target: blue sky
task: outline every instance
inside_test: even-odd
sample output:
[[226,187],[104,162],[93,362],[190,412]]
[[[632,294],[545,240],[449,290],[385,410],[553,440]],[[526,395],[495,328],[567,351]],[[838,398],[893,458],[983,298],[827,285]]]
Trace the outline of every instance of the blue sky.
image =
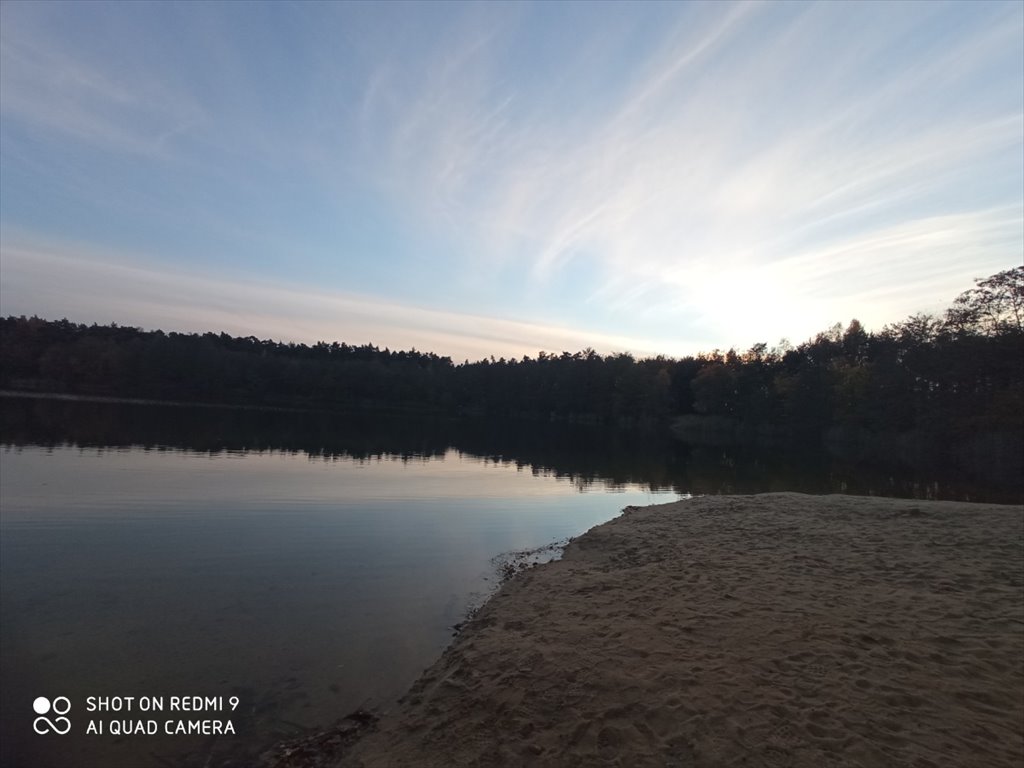
[[178,330],[209,330],[295,341],[338,340],[435,351],[461,360],[567,350],[680,355],[788,338],[796,342],[854,316],[873,329],[920,311],[938,312],[976,279],[1024,260],[1024,7],[1023,3],[379,3],[5,3],[0,13],[0,312]]

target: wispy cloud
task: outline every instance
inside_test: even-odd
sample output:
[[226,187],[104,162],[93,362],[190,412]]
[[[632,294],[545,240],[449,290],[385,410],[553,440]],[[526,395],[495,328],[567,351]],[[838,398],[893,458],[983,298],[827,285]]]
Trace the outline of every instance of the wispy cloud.
[[658,341],[539,324],[404,305],[381,298],[328,292],[198,271],[171,271],[138,254],[110,253],[70,243],[7,236],[0,250],[0,303],[7,314],[38,314],[50,318],[65,317],[77,321],[122,322],[131,317],[131,323],[146,328],[191,332],[222,331],[239,335],[309,343],[321,340],[371,343],[396,349],[416,348],[450,356],[457,360],[501,356],[517,358],[542,352],[576,351],[589,346],[605,351],[627,351],[647,356],[663,352]]
[[[677,353],[800,337],[855,316],[872,327],[945,304],[977,278],[1019,262],[1024,246],[1024,9],[1019,3],[714,3],[662,4],[384,4],[2,4],[0,80],[3,144],[4,298],[19,310],[185,328],[213,327],[307,340],[322,336],[435,349],[469,357],[581,348]],[[112,302],[94,274],[120,287]],[[271,283],[284,273],[295,277],[287,290]]]
[[119,153],[162,154],[168,140],[208,120],[202,106],[185,90],[166,77],[136,68],[111,68],[110,62],[81,50],[71,51],[54,43],[52,36],[37,29],[32,14],[24,14],[20,4],[13,3],[4,8],[3,23],[0,27],[0,109],[5,120],[95,144]]
[[[773,8],[752,4],[714,5],[671,32],[645,57],[642,52],[623,64],[633,68],[629,84],[590,124],[582,127],[557,108],[557,93],[521,93],[484,74],[499,67],[486,46],[474,46],[442,66],[420,64],[404,83],[418,98],[391,102],[396,132],[378,135],[401,161],[409,205],[454,210],[453,226],[475,230],[473,259],[519,259],[543,284],[574,264],[604,276],[596,296],[621,303],[647,313],[651,294],[682,308],[698,309],[700,324],[747,336],[740,325],[751,321],[728,297],[743,305],[745,285],[759,286],[771,298],[758,303],[774,326],[802,329],[826,316],[904,314],[952,297],[976,275],[1014,263],[1024,247],[1019,200],[1024,113],[1021,103],[1021,8],[989,6],[990,22],[955,30],[958,20],[936,18],[932,8],[856,8],[831,4]],[[880,283],[888,283],[888,301],[860,304],[877,295]],[[605,74],[601,61],[593,61],[595,78]]]

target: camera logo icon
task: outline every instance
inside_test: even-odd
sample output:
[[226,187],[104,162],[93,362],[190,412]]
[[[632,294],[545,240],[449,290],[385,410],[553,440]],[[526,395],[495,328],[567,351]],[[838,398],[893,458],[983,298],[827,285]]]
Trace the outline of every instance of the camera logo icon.
[[[71,708],[71,702],[67,697],[59,696],[51,700],[42,696],[36,698],[33,702],[33,709],[38,716],[33,723],[33,727],[36,733],[41,735],[53,732],[59,735],[64,735],[70,732],[71,726],[70,718],[66,717]],[[52,719],[46,716],[50,711],[57,716]]]

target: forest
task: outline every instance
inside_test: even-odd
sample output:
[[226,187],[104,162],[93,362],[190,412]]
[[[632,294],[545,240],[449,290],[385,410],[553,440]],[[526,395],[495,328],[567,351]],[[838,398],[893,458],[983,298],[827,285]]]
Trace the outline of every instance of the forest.
[[593,350],[461,363],[430,353],[322,342],[307,345],[214,333],[190,334],[19,317],[0,318],[0,390],[336,411],[353,409],[535,419],[673,430],[690,442],[779,444],[797,440],[821,440],[835,450],[915,452],[932,450],[943,441],[956,443],[959,451],[997,450],[1016,466],[1024,426],[1024,266],[981,279],[955,299],[942,316],[919,314],[872,332],[855,320],[834,326],[799,344],[757,344],[746,350],[713,351],[679,359],[661,357],[638,359],[628,354],[600,355]]

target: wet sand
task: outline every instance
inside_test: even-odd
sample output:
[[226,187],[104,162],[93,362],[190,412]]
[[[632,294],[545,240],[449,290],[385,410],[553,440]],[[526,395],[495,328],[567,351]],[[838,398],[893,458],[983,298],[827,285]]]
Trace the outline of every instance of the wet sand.
[[1016,766],[1024,763],[1024,507],[786,493],[704,498],[634,509],[572,541],[561,560],[523,573],[504,585],[396,707],[339,760],[339,766],[808,766]]

